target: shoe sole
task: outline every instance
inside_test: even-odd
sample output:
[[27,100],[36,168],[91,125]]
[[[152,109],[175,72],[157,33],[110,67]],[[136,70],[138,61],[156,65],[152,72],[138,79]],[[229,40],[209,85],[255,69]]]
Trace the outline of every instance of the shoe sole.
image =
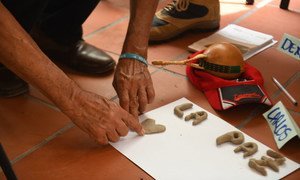
[[187,31],[192,30],[197,30],[199,32],[207,32],[214,31],[218,29],[219,29],[220,25],[220,20],[215,20],[213,21],[206,21],[195,24],[190,25],[176,31],[172,32],[166,36],[162,37],[154,38],[149,39],[150,42],[155,42],[169,40]]

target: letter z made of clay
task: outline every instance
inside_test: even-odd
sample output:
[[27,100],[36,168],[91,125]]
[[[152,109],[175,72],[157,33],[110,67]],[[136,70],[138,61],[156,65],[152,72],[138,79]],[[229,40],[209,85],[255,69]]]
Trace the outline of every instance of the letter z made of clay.
[[231,142],[232,144],[236,144],[236,145],[240,144],[244,142],[244,136],[241,132],[237,131],[232,131],[230,132],[229,132],[223,135],[218,137],[216,140],[217,145],[219,145],[227,142]]
[[180,118],[182,118],[184,113],[182,112],[185,110],[192,108],[193,104],[191,103],[186,103],[179,105],[174,108],[174,114]]

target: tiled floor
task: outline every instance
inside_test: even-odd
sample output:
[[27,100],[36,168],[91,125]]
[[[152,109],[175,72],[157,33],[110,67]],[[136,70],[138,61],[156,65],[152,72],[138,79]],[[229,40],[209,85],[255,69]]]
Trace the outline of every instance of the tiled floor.
[[[146,173],[110,146],[99,146],[84,133],[74,126],[68,118],[63,114],[45,97],[35,88],[31,87],[30,93],[19,97],[7,99],[0,99],[0,140],[5,149],[19,179],[153,179]],[[247,105],[226,111],[220,112],[213,110],[202,93],[190,84],[185,74],[185,68],[178,66],[167,66],[163,68],[149,66],[156,92],[156,97],[154,102],[148,106],[147,111],[171,102],[182,97],[186,97],[207,110],[217,115],[273,149],[278,150],[273,139],[272,134],[262,115],[268,108],[262,105]],[[256,0],[255,6],[245,6],[243,0],[221,0],[221,28],[230,23],[235,23],[242,26],[273,35],[276,40],[280,40],[284,32],[300,38],[300,0],[291,0],[289,10],[283,10],[279,8],[280,0]],[[85,40],[106,51],[116,59],[120,53],[128,21],[129,9],[129,1],[117,0],[102,0],[84,25]],[[282,101],[296,122],[300,125],[300,107],[293,106],[272,81],[270,77],[274,76],[285,85],[289,92],[294,95],[296,99],[300,102],[300,62],[276,50],[276,45],[247,60],[250,64],[256,67],[263,75],[265,82],[264,86],[274,103]],[[184,58],[190,53],[186,50],[188,45],[197,40],[210,34],[204,33],[189,32],[171,41],[161,44],[150,45],[148,56],[150,62],[154,59],[179,59]],[[114,74],[108,74],[104,76],[86,76],[62,67],[68,75],[85,89],[102,95],[113,100],[117,100],[116,94],[111,84]],[[293,139],[279,151],[286,156],[300,164],[300,139]],[[284,178],[287,179],[300,179],[300,170]],[[162,7],[170,1],[165,0],[160,2],[159,7]],[[0,179],[5,179],[4,174],[0,170]],[[258,8],[259,3],[266,3],[264,7]]]

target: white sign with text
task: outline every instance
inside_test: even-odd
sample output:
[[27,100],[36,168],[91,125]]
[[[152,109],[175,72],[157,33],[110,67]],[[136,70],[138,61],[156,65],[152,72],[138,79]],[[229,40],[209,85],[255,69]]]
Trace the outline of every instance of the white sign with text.
[[277,48],[278,50],[287,54],[293,57],[298,60],[300,60],[300,39],[297,38],[288,34],[284,34],[284,35]]
[[298,135],[299,139],[300,137],[300,132],[299,128],[294,120],[285,107],[280,100],[278,103],[274,105],[271,109],[263,114],[263,115],[267,121],[271,129],[278,148],[280,149],[283,145],[287,143],[289,140]]

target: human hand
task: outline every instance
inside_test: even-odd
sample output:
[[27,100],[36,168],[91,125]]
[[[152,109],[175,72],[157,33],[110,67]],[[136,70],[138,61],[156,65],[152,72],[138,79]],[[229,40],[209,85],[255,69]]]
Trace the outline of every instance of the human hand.
[[109,143],[109,141],[113,142],[117,142],[121,136],[127,136],[129,129],[136,131],[140,135],[144,134],[142,127],[136,119],[130,114],[123,109],[116,103],[98,95],[86,91],[80,90],[78,94],[77,92],[70,101],[74,102],[73,103],[73,107],[62,111],[81,129],[86,132],[88,135],[99,143],[104,145]]
[[120,100],[120,104],[122,108],[123,108],[137,118],[139,113],[144,112],[147,104],[152,102],[154,98],[155,94],[152,81],[150,74],[146,65],[138,61],[131,59],[123,59],[119,61],[116,69],[114,78],[113,85],[117,93]]

